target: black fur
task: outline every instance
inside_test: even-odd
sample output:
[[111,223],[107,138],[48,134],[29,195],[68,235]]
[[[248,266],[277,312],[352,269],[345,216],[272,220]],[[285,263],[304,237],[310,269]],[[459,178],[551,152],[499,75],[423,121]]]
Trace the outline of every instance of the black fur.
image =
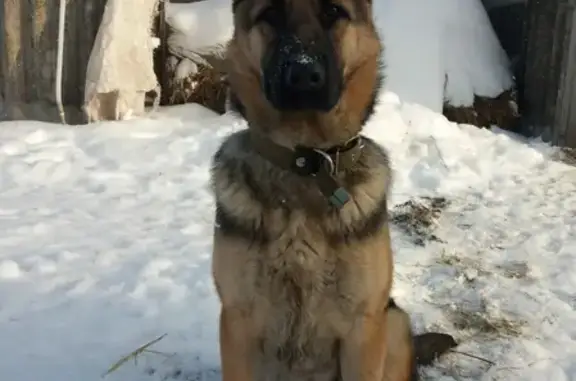
[[[253,202],[260,204],[264,210],[282,210],[288,219],[290,212],[304,209],[311,219],[317,219],[320,226],[326,218],[338,218],[339,211],[330,205],[317,189],[313,178],[303,178],[269,164],[268,174],[263,173],[256,177],[251,161],[261,159],[250,150],[249,132],[245,130],[234,134],[226,140],[214,156],[213,161],[214,170],[224,174],[229,189],[235,188],[249,195]],[[353,224],[341,224],[336,230],[332,224],[331,229],[325,231],[326,238],[334,245],[359,241],[370,238],[384,228],[388,218],[387,203],[387,194],[383,191],[376,208],[367,212],[363,219]],[[217,219],[222,234],[244,239],[263,244],[275,238],[269,236],[269,231],[266,227],[266,220],[257,222],[244,216],[232,216],[218,198]],[[361,158],[357,166],[343,175],[343,186],[351,191],[369,180],[369,163],[364,163]],[[364,137],[364,143],[371,151],[372,161],[380,155],[382,161],[387,160],[384,151],[371,140]],[[283,187],[283,183],[290,183],[292,191],[287,193]],[[261,172],[263,167],[258,163]],[[300,187],[294,188],[297,183]]]
[[232,215],[219,203],[217,203],[215,217],[216,229],[220,231],[224,235],[236,238],[247,239],[256,244],[266,244],[269,240],[266,230],[262,225],[254,222],[251,223],[244,219],[239,219]]
[[376,208],[362,220],[353,225],[343,226],[341,230],[333,233],[329,235],[329,239],[332,243],[337,244],[344,242],[349,243],[360,240],[366,239],[375,235],[385,227],[388,218],[387,201],[387,195],[384,194],[379,201]]

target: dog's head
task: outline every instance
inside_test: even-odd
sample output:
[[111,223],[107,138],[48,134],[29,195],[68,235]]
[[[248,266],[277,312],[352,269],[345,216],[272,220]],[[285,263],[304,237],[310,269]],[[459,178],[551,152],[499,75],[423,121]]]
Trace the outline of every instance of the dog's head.
[[234,34],[229,46],[227,59],[229,65],[228,74],[233,102],[251,124],[293,144],[331,145],[356,135],[371,111],[379,84],[379,62],[381,46],[372,18],[372,0],[233,0]]

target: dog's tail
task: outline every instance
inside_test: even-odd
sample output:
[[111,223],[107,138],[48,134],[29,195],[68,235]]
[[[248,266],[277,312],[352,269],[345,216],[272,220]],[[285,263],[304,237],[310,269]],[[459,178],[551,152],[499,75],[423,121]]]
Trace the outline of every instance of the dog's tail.
[[[447,334],[432,332],[414,335],[411,329],[408,333],[412,339],[413,356],[412,363],[412,372],[411,381],[416,381],[419,379],[417,370],[417,366],[421,365],[425,366],[429,365],[435,360],[456,346],[457,344],[453,337]],[[404,315],[406,320],[410,320],[405,311],[399,307],[393,298],[389,298],[387,309],[390,310],[395,310]]]

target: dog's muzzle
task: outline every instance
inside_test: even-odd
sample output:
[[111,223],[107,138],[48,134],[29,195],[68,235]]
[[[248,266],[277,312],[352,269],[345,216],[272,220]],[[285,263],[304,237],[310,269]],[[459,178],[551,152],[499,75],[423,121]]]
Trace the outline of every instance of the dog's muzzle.
[[300,111],[311,110],[328,112],[337,104],[341,91],[341,81],[333,51],[326,47],[313,51],[316,49],[307,48],[295,38],[285,38],[280,40],[264,59],[263,83],[265,95],[271,104],[276,108],[283,111]]

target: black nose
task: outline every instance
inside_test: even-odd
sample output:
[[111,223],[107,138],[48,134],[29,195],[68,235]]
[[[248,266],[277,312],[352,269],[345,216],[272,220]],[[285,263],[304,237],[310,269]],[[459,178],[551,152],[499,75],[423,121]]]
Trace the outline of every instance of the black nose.
[[284,85],[287,90],[293,92],[307,92],[316,91],[322,89],[326,81],[326,70],[320,61],[307,55],[298,55],[290,59],[283,75]]

